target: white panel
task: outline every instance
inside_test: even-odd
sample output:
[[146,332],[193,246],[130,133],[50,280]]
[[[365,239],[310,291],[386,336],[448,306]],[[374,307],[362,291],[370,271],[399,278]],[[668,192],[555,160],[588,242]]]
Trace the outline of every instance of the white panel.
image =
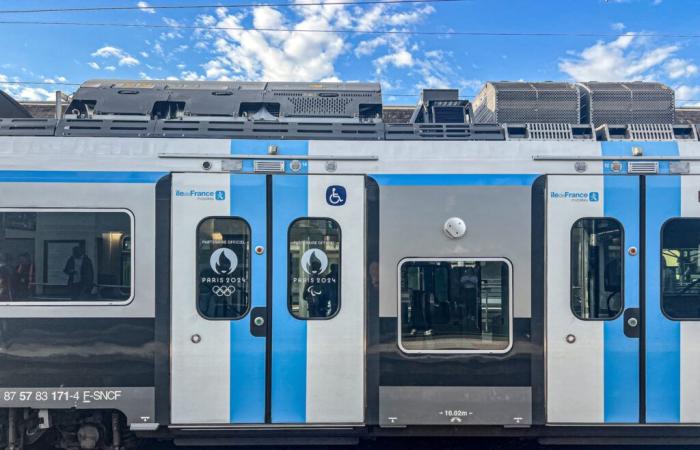
[[[603,217],[603,178],[599,176],[552,176],[548,178],[547,225],[547,298],[546,302],[547,316],[547,422],[552,423],[589,423],[604,422],[603,322],[578,320],[572,313],[570,303],[570,239],[572,224],[581,217]],[[600,202],[581,201],[552,197],[552,193],[575,192],[587,192],[596,191],[600,193]],[[575,341],[572,345],[565,340],[568,334],[575,336]]]
[[[700,322],[688,321],[682,321],[680,327],[681,331],[680,366],[680,382],[681,422],[690,423],[700,423],[700,374],[700,333]],[[682,176],[681,181],[681,216],[686,217],[700,217],[700,204],[698,197],[700,190],[700,176]]]
[[[199,423],[229,423],[230,404],[230,322],[226,320],[206,320],[199,315],[196,306],[196,227],[202,219],[209,216],[228,216],[230,211],[230,176],[226,174],[175,174],[173,178],[172,225],[172,287],[171,372],[172,422],[176,424]],[[225,190],[226,201],[202,200],[192,197],[175,197],[176,189],[187,191],[191,189],[201,190]],[[196,345],[190,338],[195,334],[201,335],[201,342]]]
[[[309,197],[308,212],[310,217],[328,217],[337,221],[341,228],[341,307],[337,316],[329,320],[312,320],[307,322],[307,423],[362,423],[364,416],[364,265],[364,221],[364,178],[357,176],[310,176],[308,187]],[[326,188],[331,185],[345,186],[347,193],[346,205],[336,207],[328,205],[325,199]]]

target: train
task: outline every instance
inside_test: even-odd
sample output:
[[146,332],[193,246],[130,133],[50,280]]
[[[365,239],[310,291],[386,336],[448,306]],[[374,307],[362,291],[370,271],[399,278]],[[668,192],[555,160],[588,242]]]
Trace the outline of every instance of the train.
[[145,442],[170,441],[177,445],[343,444],[389,436],[470,436],[535,438],[544,443],[700,442],[700,128],[677,120],[674,90],[652,82],[489,82],[471,102],[452,89],[425,89],[417,106],[403,123],[387,122],[380,84],[371,83],[310,83],[207,81],[93,80],[83,83],[55,118],[33,118],[13,111],[0,118],[0,448],[12,450],[48,445],[64,449],[131,449]]

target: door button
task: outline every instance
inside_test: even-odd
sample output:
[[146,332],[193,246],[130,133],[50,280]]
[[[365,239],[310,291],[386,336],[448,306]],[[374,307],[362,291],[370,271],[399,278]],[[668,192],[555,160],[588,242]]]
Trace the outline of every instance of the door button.
[[256,307],[251,310],[250,329],[251,334],[256,337],[266,337],[267,333],[267,325],[266,321],[267,313],[267,309],[264,307]]
[[624,333],[626,337],[633,338],[640,338],[640,312],[639,308],[629,308],[624,311],[623,320]]
[[631,256],[636,256],[638,253],[638,251],[637,247],[633,246],[632,246],[628,248],[628,254]]
[[264,247],[262,246],[256,246],[255,249],[255,253],[258,255],[262,255],[264,252]]

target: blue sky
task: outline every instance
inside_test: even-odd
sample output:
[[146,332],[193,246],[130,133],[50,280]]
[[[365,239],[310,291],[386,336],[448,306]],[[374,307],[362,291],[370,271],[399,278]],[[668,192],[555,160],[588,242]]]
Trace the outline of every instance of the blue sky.
[[[60,7],[115,6],[142,6],[132,11],[49,13],[0,13],[0,21],[116,23],[199,26],[207,29],[90,27],[2,24],[0,81],[81,82],[92,78],[252,80],[329,81],[381,81],[387,103],[413,104],[421,87],[456,87],[470,99],[486,80],[657,80],[676,88],[677,98],[687,104],[700,104],[700,0],[474,0],[443,3],[330,5],[229,8],[224,7],[174,10],[148,8],[161,5],[213,5],[250,4],[250,0],[112,0],[7,0],[0,3],[0,10]],[[597,36],[436,36],[432,35],[340,33],[332,30],[373,31],[431,31],[587,33]],[[15,97],[38,100],[51,97],[53,90],[73,91],[73,86],[0,84]],[[287,30],[314,29],[328,32],[216,30],[221,27],[283,29]],[[641,36],[637,33],[673,34],[677,36]],[[319,3],[315,0],[297,0],[297,3]]]

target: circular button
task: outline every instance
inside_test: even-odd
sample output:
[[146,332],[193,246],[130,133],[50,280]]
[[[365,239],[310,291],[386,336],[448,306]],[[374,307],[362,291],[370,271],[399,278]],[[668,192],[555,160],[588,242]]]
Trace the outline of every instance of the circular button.
[[572,344],[576,341],[576,337],[572,334],[568,334],[565,339],[567,343]]
[[255,249],[255,253],[258,255],[262,255],[264,252],[264,247],[262,246],[256,246]]
[[201,336],[198,334],[193,334],[191,337],[191,341],[196,344],[200,343],[201,341]]
[[633,246],[631,246],[630,248],[629,246],[628,252],[630,256],[636,256],[638,252],[637,248]]
[[255,317],[253,321],[254,325],[259,327],[263,325],[264,325],[265,321],[263,317]]
[[630,317],[629,319],[628,317],[627,323],[629,327],[633,328],[637,327],[638,323],[638,319],[634,317]]

